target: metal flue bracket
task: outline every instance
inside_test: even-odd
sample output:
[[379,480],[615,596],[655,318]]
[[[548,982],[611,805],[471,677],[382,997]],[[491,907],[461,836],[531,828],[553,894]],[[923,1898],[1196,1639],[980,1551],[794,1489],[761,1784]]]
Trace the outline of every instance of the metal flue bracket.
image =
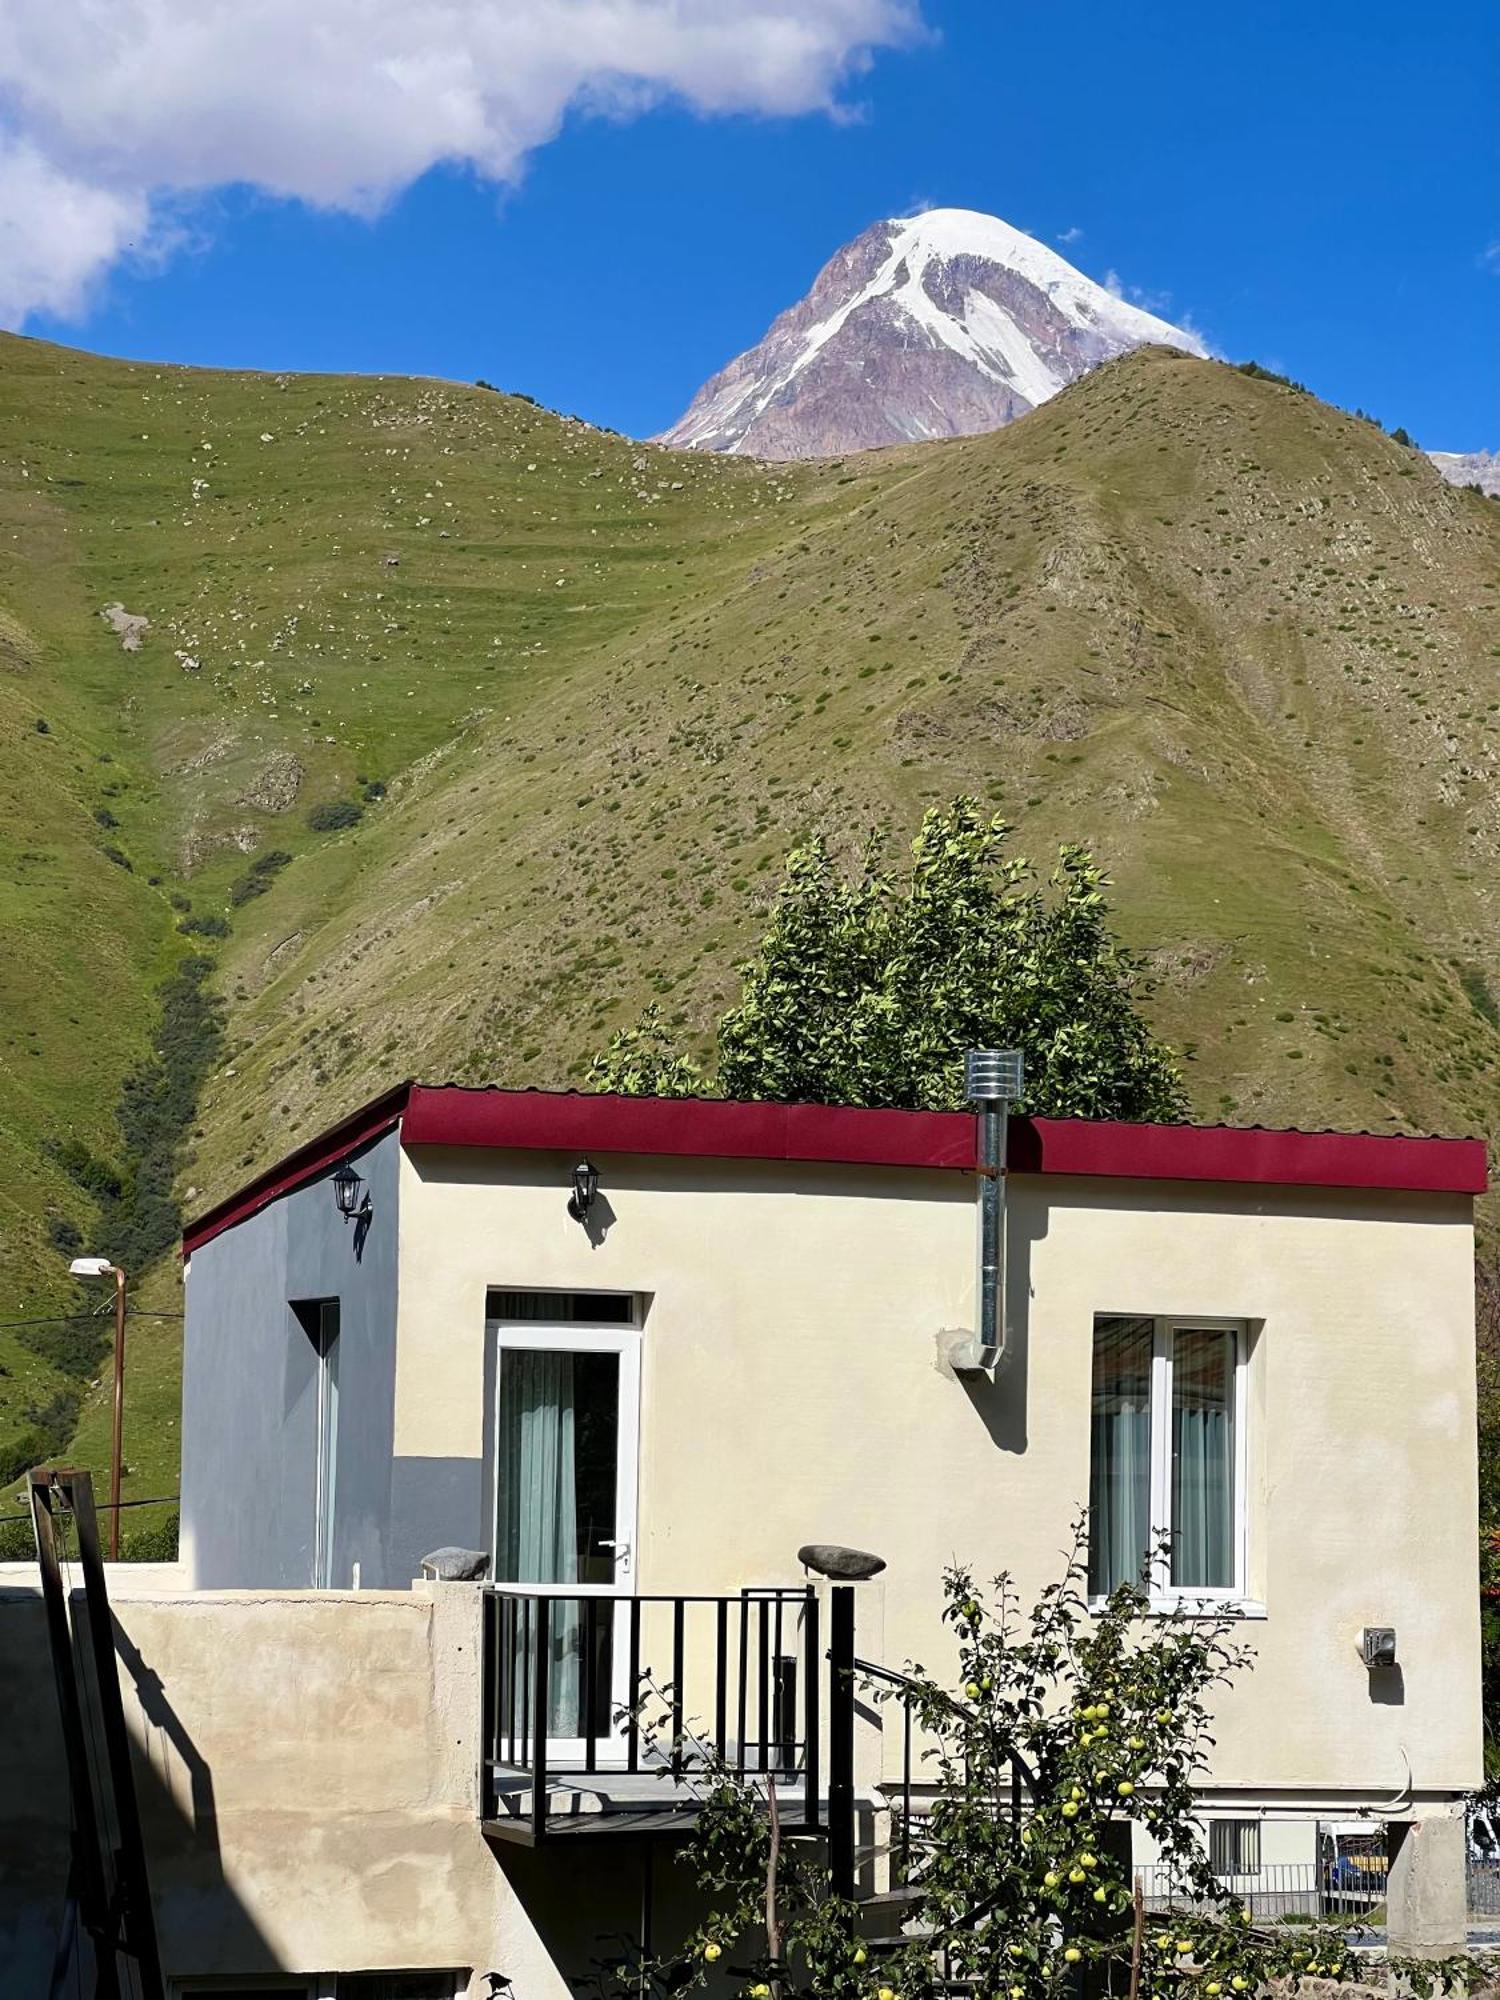
[[977,1114],[978,1244],[976,1287],[976,1332],[972,1338],[959,1344],[949,1357],[957,1373],[992,1372],[1004,1356],[1006,1337],[1004,1313],[1005,1269],[1006,1150],[1009,1107],[1024,1093],[1024,1056],[1020,1050],[974,1050],[965,1054],[965,1091]]

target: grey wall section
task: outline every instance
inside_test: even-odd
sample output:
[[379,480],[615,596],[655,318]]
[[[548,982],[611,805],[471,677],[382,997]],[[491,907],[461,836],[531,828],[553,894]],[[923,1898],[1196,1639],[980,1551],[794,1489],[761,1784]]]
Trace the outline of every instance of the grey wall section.
[[191,1257],[186,1288],[181,1490],[184,1552],[196,1587],[306,1587],[312,1583],[316,1472],[317,1364],[312,1345],[290,1302],[336,1297],[340,1302],[339,1381],[333,1584],[350,1586],[356,1562],[365,1587],[398,1587],[412,1580],[409,1552],[393,1553],[390,1534],[398,1242],[399,1134],[393,1130],[350,1157],[367,1182],[374,1215],[364,1234],[338,1214],[327,1176],[294,1191],[200,1247]]

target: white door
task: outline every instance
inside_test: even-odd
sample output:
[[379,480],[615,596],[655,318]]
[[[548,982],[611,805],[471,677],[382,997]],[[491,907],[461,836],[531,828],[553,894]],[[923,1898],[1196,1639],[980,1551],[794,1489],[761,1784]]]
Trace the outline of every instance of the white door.
[[620,1762],[625,1743],[614,1714],[627,1697],[628,1635],[620,1601],[634,1591],[639,1410],[640,1332],[634,1325],[595,1327],[527,1321],[497,1325],[494,1580],[548,1597],[550,1684],[547,1732],[549,1764],[576,1767],[584,1762],[591,1740],[596,1764]]

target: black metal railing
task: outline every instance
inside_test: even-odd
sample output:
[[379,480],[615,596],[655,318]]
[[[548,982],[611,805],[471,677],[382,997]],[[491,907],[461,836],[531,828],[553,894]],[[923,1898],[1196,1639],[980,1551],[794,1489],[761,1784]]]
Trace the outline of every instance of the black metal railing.
[[[855,1656],[851,1662],[853,1681],[872,1689],[877,1706],[899,1711],[901,1752],[898,1777],[892,1770],[889,1754],[884,1757],[880,1790],[890,1817],[891,1887],[914,1886],[919,1879],[930,1785],[923,1785],[919,1774],[923,1691],[910,1676]],[[1032,1791],[1024,1759],[1000,1746],[991,1746],[985,1768],[993,1770],[997,1800],[1008,1793],[1008,1810],[1014,1823],[1022,1821]],[[949,1697],[945,1705],[960,1715],[967,1713],[963,1704]]]
[[603,1779],[655,1774],[665,1781],[661,1804],[673,1803],[672,1789],[717,1761],[737,1775],[779,1780],[788,1787],[797,1825],[812,1828],[820,1823],[819,1759],[822,1664],[818,1598],[813,1587],[746,1589],[734,1595],[592,1595],[487,1585],[484,1609],[484,1747],[481,1807],[485,1820],[497,1819],[501,1778],[514,1780],[510,1790],[529,1790],[529,1834],[534,1841],[546,1835],[549,1787],[557,1780],[580,1777]]

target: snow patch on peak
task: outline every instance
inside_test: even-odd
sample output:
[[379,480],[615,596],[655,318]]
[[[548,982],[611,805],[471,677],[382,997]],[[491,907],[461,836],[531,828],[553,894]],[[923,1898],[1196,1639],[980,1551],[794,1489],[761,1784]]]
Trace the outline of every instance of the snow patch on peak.
[[776,457],[810,456],[876,444],[992,429],[1046,400],[1098,362],[1135,346],[1158,341],[1203,355],[1199,339],[1094,283],[1051,249],[998,218],[970,210],[941,208],[874,224],[828,262],[805,299],[781,315],[763,340],[705,385],[665,443]]

